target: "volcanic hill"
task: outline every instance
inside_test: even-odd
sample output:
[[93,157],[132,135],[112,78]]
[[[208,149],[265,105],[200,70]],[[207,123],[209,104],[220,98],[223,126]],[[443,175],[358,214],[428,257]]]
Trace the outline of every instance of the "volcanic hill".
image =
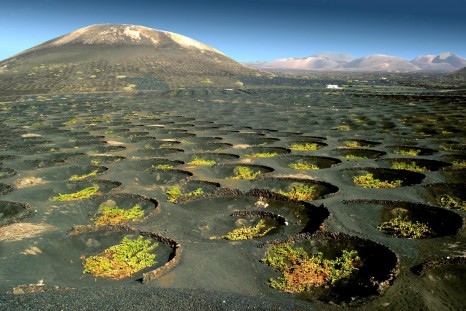
[[0,93],[33,94],[58,92],[155,90],[177,88],[186,86],[195,87],[230,87],[241,86],[241,77],[254,75],[257,71],[242,65],[215,49],[190,38],[174,33],[133,25],[117,25],[105,24],[86,27],[41,44],[0,62]]

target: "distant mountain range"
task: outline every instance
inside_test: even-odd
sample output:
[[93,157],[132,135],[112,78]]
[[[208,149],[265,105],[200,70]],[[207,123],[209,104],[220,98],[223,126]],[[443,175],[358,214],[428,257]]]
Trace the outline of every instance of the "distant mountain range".
[[242,63],[248,66],[263,70],[272,69],[299,70],[347,71],[361,71],[400,72],[432,71],[443,72],[451,72],[466,67],[466,59],[463,58],[450,52],[446,52],[438,55],[427,55],[418,57],[410,61],[399,57],[379,54],[370,55],[358,58],[348,54],[340,53],[320,53],[304,58],[287,58],[279,59],[268,62],[256,62]]

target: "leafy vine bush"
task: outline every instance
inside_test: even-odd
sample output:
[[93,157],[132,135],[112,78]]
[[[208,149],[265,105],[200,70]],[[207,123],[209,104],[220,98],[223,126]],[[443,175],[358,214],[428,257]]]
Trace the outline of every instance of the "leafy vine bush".
[[282,273],[282,276],[269,280],[269,285],[274,288],[287,292],[295,293],[310,292],[313,288],[320,287],[330,287],[351,277],[361,264],[361,260],[356,250],[347,251],[343,250],[342,255],[333,259],[325,259],[322,252],[317,252],[311,255],[306,252],[303,248],[293,248],[289,243],[285,243],[274,246],[268,250],[265,257],[261,261]]
[[372,173],[367,173],[369,174],[354,177],[353,182],[357,185],[366,188],[392,188],[401,187],[403,181],[399,180],[391,181],[382,181],[379,179],[374,178],[374,177]]
[[304,201],[310,201],[315,198],[316,194],[315,195],[316,190],[315,186],[306,186],[305,184],[299,183],[292,183],[289,188],[290,190],[291,191],[287,192],[280,190],[277,193],[281,195],[285,196],[293,200]]
[[422,150],[414,149],[410,149],[404,150],[406,149],[402,149],[397,152],[397,153],[401,155],[410,156],[418,156],[421,151]]
[[423,223],[410,221],[406,211],[399,211],[397,216],[386,222],[383,222],[380,226],[376,227],[387,234],[397,237],[411,238],[416,239],[424,237],[428,234],[431,233],[431,229],[427,225]]
[[166,191],[166,193],[169,197],[167,199],[168,202],[174,203],[178,202],[179,199],[183,197],[186,198],[191,198],[200,196],[204,194],[204,192],[202,188],[198,188],[195,190],[187,193],[183,193],[180,187],[176,186],[173,186]]
[[[246,227],[242,224],[242,228],[239,228],[232,231],[223,236],[219,237],[222,239],[229,240],[246,240],[256,238],[263,237],[268,234],[272,230],[276,227],[267,227],[265,220],[261,219],[255,226],[250,227]],[[215,239],[218,237],[211,237],[211,239]]]
[[83,274],[89,273],[97,277],[109,278],[119,280],[128,277],[145,268],[156,264],[156,254],[149,253],[157,247],[157,243],[153,243],[149,240],[140,236],[134,240],[124,237],[121,243],[110,247],[97,255],[88,257],[89,258],[82,257],[84,269]]
[[362,147],[360,143],[356,141],[345,141],[345,146],[349,148],[360,148]]
[[350,131],[350,127],[346,125],[340,125],[342,126],[337,126],[332,128],[332,130],[346,131]]
[[465,167],[466,167],[466,160],[456,160],[452,162],[452,165],[456,166]]
[[344,158],[351,159],[368,159],[368,157],[364,156],[360,156],[353,154],[348,154],[344,156],[346,157]]
[[248,154],[244,155],[247,157],[258,158],[264,158],[273,157],[277,156],[277,153],[255,153],[253,154]]
[[447,194],[445,194],[440,196],[439,201],[440,206],[447,208],[458,209],[456,210],[466,211],[466,201],[464,201],[459,198],[451,196]]
[[88,198],[99,193],[99,187],[97,186],[91,186],[93,187],[89,187],[77,192],[69,194],[60,194],[57,196],[51,198],[50,200],[53,201],[69,201],[80,200]]
[[234,172],[235,176],[229,178],[232,179],[238,180],[242,179],[251,180],[256,178],[261,173],[260,171],[254,172],[249,168],[245,166],[238,166],[234,168]]
[[124,209],[114,206],[100,205],[97,216],[94,221],[96,225],[111,224],[109,225],[123,224],[128,222],[132,220],[140,218],[144,216],[144,211],[142,211],[140,205],[136,205],[132,207],[132,208],[128,210]]
[[98,170],[95,170],[91,172],[90,173],[79,176],[80,175],[72,175],[69,179],[69,180],[74,181],[81,181],[86,179],[90,177],[96,176],[98,172]]
[[197,165],[201,166],[204,165],[208,165],[210,166],[216,164],[216,162],[212,160],[208,160],[200,158],[196,156],[195,156],[192,162],[187,163],[193,165]]
[[287,166],[296,170],[317,170],[320,168],[316,165],[308,162],[299,162],[295,163],[291,163]]
[[303,144],[293,144],[289,147],[291,150],[300,151],[304,151],[317,150],[318,148],[318,144],[316,143],[307,143]]
[[153,166],[154,169],[165,170],[172,169],[173,167],[173,165],[167,164],[161,164]]
[[405,162],[394,162],[391,166],[392,169],[405,170],[407,170],[415,172],[422,172],[427,171],[429,170],[425,167],[421,167],[419,166],[414,162],[407,163]]

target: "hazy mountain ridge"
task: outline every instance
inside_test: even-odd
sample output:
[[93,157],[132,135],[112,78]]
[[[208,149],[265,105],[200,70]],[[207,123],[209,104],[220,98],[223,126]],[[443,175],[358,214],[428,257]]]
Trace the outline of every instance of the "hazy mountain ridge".
[[157,85],[162,88],[177,88],[187,86],[205,86],[232,87],[239,83],[242,77],[256,74],[256,70],[246,67],[213,48],[190,38],[177,34],[134,25],[118,25],[106,24],[86,27],[45,42],[0,62],[0,91],[13,91],[21,93],[75,91],[129,91]]
[[438,55],[430,55],[420,56],[410,61],[400,57],[380,54],[375,54],[357,58],[348,54],[338,53],[321,53],[303,58],[289,58],[279,59],[268,62],[255,62],[245,63],[246,65],[263,70],[272,69],[318,70],[339,71],[365,71],[398,72],[432,71],[445,72],[451,72],[466,67],[466,59],[463,58],[450,52],[446,52]]

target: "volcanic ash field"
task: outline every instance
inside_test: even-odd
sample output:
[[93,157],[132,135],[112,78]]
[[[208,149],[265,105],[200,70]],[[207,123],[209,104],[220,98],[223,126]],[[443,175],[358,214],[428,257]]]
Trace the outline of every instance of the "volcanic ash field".
[[[409,101],[326,93],[322,90],[292,91],[228,91],[204,92],[151,92],[127,95],[90,94],[42,97],[29,96],[24,101],[1,105],[0,164],[0,291],[12,293],[63,291],[63,296],[87,287],[102,292],[114,288],[158,288],[214,291],[269,299],[287,304],[298,303],[301,307],[329,309],[352,305],[368,309],[446,308],[461,309],[464,301],[465,245],[463,218],[466,214],[464,112],[460,104],[417,100]],[[138,241],[146,251],[145,264],[125,275],[123,266],[109,274],[93,274],[92,269],[119,255],[114,247],[127,240]]]

